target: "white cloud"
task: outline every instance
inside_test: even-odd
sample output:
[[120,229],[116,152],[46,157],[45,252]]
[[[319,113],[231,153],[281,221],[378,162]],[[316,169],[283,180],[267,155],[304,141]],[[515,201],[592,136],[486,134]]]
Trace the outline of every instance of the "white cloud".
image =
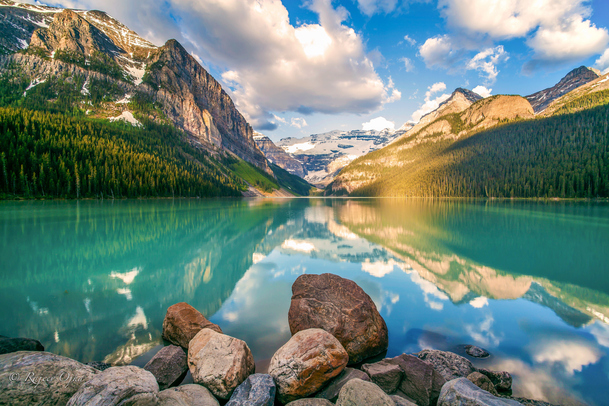
[[427,67],[441,67],[447,69],[452,69],[457,62],[462,59],[463,53],[458,46],[453,45],[453,40],[448,34],[427,39],[424,44],[419,47],[419,54],[423,59]]
[[609,73],[609,48],[604,51],[604,52],[595,62],[595,67],[600,70],[604,74]]
[[273,118],[274,120],[283,124],[287,124],[287,121],[283,118],[274,114],[273,113]]
[[488,83],[494,83],[499,72],[495,66],[500,62],[506,61],[508,57],[502,45],[493,48],[489,48],[475,55],[467,64],[466,69],[471,70],[477,70],[481,72],[481,75],[486,75]]
[[484,98],[490,97],[492,94],[492,89],[487,88],[483,86],[480,85],[471,90]]
[[587,57],[600,53],[609,43],[609,36],[607,29],[597,27],[588,19],[591,14],[591,8],[587,6],[588,0],[506,0],[502,1],[474,0],[439,0],[439,7],[442,14],[452,28],[464,35],[472,37],[486,36],[493,40],[527,37],[526,43],[534,52],[533,60],[525,65],[525,71],[550,62],[565,62]]
[[488,305],[488,303],[489,303],[487,298],[480,296],[482,297],[478,297],[470,301],[469,304],[473,307],[479,309],[484,307]]
[[424,300],[428,307],[434,310],[439,311],[443,310],[444,304],[440,301],[446,301],[450,298],[443,292],[438,289],[433,283],[428,281],[424,279],[416,272],[412,272],[410,275],[412,281],[420,287],[424,296]]
[[375,14],[385,13],[386,14],[394,11],[398,3],[398,0],[357,0],[358,6],[360,10],[364,15],[371,16]]
[[306,241],[300,240],[295,240],[289,239],[291,240],[286,240],[282,243],[281,248],[285,249],[302,252],[306,253],[310,253],[316,250],[314,245]]
[[406,72],[410,72],[414,70],[414,65],[411,59],[404,57],[400,59],[404,64],[406,71]]
[[432,100],[432,96],[436,93],[446,90],[446,84],[442,82],[437,82],[430,86],[427,91],[425,95],[425,103],[416,111],[412,115],[412,120],[415,122],[419,122],[422,117],[428,113],[438,108],[440,104],[449,98],[451,94],[443,94]]
[[[231,95],[240,110],[257,130],[277,128],[271,112],[295,111],[305,114],[320,112],[330,114],[346,113],[365,114],[378,110],[386,103],[398,100],[399,92],[386,84],[376,73],[373,62],[367,54],[362,36],[344,23],[349,14],[342,6],[332,7],[332,0],[312,0],[305,3],[318,17],[318,23],[292,26],[287,10],[280,0],[150,0],[143,2],[132,2],[121,0],[55,0],[64,6],[88,9],[103,9],[154,43],[163,44],[168,38],[176,38],[190,51],[196,53],[207,63],[224,72],[222,78],[232,91]],[[383,0],[367,4],[381,10],[392,10],[398,0]]]
[[531,346],[530,350],[533,360],[538,363],[561,364],[567,373],[572,375],[577,371],[581,371],[584,366],[597,363],[601,357],[601,351],[588,342],[579,340],[557,339],[546,338],[543,342],[539,342]]
[[301,129],[307,126],[308,126],[308,124],[304,118],[292,118],[291,121],[291,126]]
[[405,35],[403,40],[407,42],[412,46],[416,45],[416,40],[415,40],[408,35]]
[[362,129],[365,131],[375,130],[376,131],[381,131],[387,128],[393,130],[395,127],[395,123],[388,120],[383,117],[378,117],[368,122],[362,124]]
[[501,337],[497,337],[493,331],[494,318],[490,315],[486,315],[485,320],[477,324],[466,324],[465,327],[466,332],[469,334],[474,341],[486,347],[497,347],[501,341]]

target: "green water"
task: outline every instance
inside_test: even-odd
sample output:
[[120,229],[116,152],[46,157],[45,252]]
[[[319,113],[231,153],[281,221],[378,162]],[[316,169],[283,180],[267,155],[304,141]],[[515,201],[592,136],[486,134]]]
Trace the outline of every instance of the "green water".
[[514,394],[562,404],[607,404],[606,389],[609,379],[609,204],[589,202],[551,202],[309,199],[247,200],[158,200],[144,201],[0,202],[0,335],[38,338],[48,351],[84,361],[104,361],[118,365],[142,362],[161,342],[162,319],[168,306],[184,300],[221,326],[224,332],[247,341],[260,369],[290,337],[287,319],[292,283],[300,274],[332,272],[355,281],[372,297],[390,329],[389,357],[430,347],[463,353],[462,344],[478,344],[493,353],[488,360],[474,360],[475,365],[511,371],[514,376]]

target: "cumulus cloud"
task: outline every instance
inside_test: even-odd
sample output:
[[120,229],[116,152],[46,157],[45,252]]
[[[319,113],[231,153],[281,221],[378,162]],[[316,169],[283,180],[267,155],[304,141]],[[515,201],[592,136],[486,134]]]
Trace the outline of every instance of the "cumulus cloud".
[[609,44],[609,35],[606,28],[597,27],[588,19],[591,14],[591,9],[585,5],[589,0],[537,0],[533,2],[526,0],[509,0],[488,2],[487,0],[439,0],[439,7],[442,14],[452,28],[461,33],[472,36],[486,36],[493,40],[499,40],[526,37],[526,43],[534,52],[533,60],[525,66],[525,71],[549,63],[573,61],[600,53]]
[[599,349],[588,342],[576,339],[547,339],[534,344],[530,348],[532,356],[535,362],[540,363],[560,364],[568,374],[572,375],[577,371],[581,371],[583,367],[589,365],[597,363],[600,359],[602,354]]
[[492,89],[487,88],[479,85],[472,89],[473,92],[478,94],[479,95],[484,98],[490,97],[492,94]]
[[446,84],[442,82],[438,82],[428,87],[428,90],[425,95],[425,101],[423,105],[416,111],[412,115],[412,120],[415,122],[419,122],[422,117],[428,113],[438,108],[440,104],[449,98],[451,94],[443,94],[433,99],[432,100],[432,96],[437,93],[446,90]]
[[416,45],[416,40],[412,39],[409,35],[405,35],[403,40],[407,42],[412,46]]
[[369,16],[369,17],[375,14],[385,13],[386,14],[391,12],[395,10],[398,4],[398,0],[357,0],[358,7],[362,14]]
[[481,75],[485,75],[488,83],[493,83],[495,82],[499,72],[496,65],[501,62],[507,61],[508,57],[506,52],[503,46],[498,46],[494,48],[489,48],[475,55],[467,64],[466,69],[471,70],[476,70],[481,72]]
[[385,129],[391,129],[391,130],[395,129],[395,123],[386,119],[383,117],[378,117],[368,122],[362,124],[362,128],[364,131],[368,131],[372,130],[377,131],[381,131]]
[[447,69],[453,69],[456,63],[462,59],[464,54],[459,46],[453,45],[453,40],[448,34],[427,39],[419,48],[419,54],[423,59],[427,67],[439,67]]
[[595,62],[595,68],[599,69],[603,74],[609,73],[609,48],[604,51],[604,52]]
[[[228,86],[239,109],[256,129],[271,129],[277,126],[273,121],[272,111],[291,111],[309,114],[316,112],[331,114],[346,113],[365,114],[379,109],[385,104],[399,99],[399,91],[385,83],[377,74],[373,63],[367,53],[361,35],[343,23],[349,15],[344,7],[333,7],[331,0],[310,0],[305,5],[318,16],[318,23],[295,26],[290,23],[288,12],[280,0],[151,0],[144,2],[127,2],[120,0],[56,0],[62,6],[104,10],[155,43],[161,44],[170,38],[176,38],[190,51],[200,56],[206,63],[224,72],[222,79]],[[394,7],[392,0],[373,2],[382,9]]]
[[304,118],[292,118],[291,121],[291,126],[301,129],[307,126],[308,126],[308,124]]
[[406,71],[407,72],[411,72],[413,69],[414,71],[414,65],[411,59],[404,57],[400,59],[404,64]]

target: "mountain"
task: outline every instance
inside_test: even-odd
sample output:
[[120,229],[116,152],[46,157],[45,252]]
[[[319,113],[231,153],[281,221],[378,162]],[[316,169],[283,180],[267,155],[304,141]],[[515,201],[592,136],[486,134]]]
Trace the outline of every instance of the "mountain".
[[554,100],[544,111],[538,115],[548,117],[554,115],[573,113],[604,104],[609,103],[609,74],[605,74],[585,84]]
[[[0,0],[0,106],[47,112],[71,117],[73,128],[85,126],[94,121],[100,128],[98,134],[100,143],[120,123],[130,124],[134,129],[122,131],[123,139],[136,154],[151,152],[149,147],[136,140],[152,136],[159,145],[163,159],[180,160],[186,165],[198,165],[213,174],[212,182],[229,185],[231,195],[244,187],[254,194],[272,194],[279,189],[303,190],[307,185],[270,166],[265,156],[255,143],[252,129],[223,88],[177,41],[171,40],[161,47],[157,47],[102,11],[69,10]],[[0,193],[17,194],[33,191],[18,179],[31,181],[34,176],[41,183],[36,162],[22,162],[9,143],[4,150],[7,169],[1,176],[6,180]],[[97,188],[92,188],[91,197],[118,191],[130,195],[146,190],[146,195],[175,193],[169,184],[155,191],[158,181],[150,178],[147,185],[111,187],[113,173],[124,170],[116,166],[112,172],[104,171]],[[77,158],[70,159],[68,169],[61,170],[66,182],[55,188],[59,196],[76,196],[76,167],[93,171],[93,161],[103,165],[103,154],[98,151],[89,151],[96,156],[88,162],[79,162]],[[12,120],[20,120],[28,115],[7,110],[3,117]],[[80,141],[81,133],[69,134],[70,140],[85,148],[90,148]],[[60,163],[58,159],[48,164],[57,172]],[[8,123],[18,131],[24,130],[18,123]],[[50,116],[42,120],[54,129]],[[136,179],[142,176],[136,171],[128,173]],[[161,141],[170,135],[179,139]],[[174,176],[183,176],[177,168]],[[68,147],[62,153],[71,154]],[[13,176],[18,180],[11,185]],[[193,188],[187,194],[195,193]]]
[[305,174],[304,179],[315,185],[323,187],[327,185],[339,171],[355,159],[368,153],[388,145],[411,128],[412,124],[407,123],[396,131],[388,129],[380,131],[370,130],[336,131],[299,138],[283,138],[276,145],[303,165]]
[[[444,114],[417,131],[413,130],[389,146],[356,160],[343,170],[326,190],[326,194],[346,194],[361,196],[440,196],[495,197],[593,197],[609,195],[609,137],[607,133],[609,91],[600,90],[590,94],[580,90],[552,117],[535,120],[533,108],[527,100],[519,96],[495,96],[478,101],[460,113]],[[589,88],[604,89],[604,79],[597,79]]]
[[525,97],[528,99],[536,114],[541,112],[547,108],[553,101],[570,92],[596,79],[600,76],[596,70],[582,66],[571,71],[554,86]]
[[273,163],[287,171],[301,178],[305,178],[306,172],[303,164],[284,151],[283,149],[276,146],[270,138],[259,133],[255,133],[254,138],[257,145],[271,163]]

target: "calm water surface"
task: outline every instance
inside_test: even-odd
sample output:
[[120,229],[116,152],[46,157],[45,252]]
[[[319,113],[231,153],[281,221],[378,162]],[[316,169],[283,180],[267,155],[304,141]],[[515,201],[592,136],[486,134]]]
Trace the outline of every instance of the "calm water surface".
[[506,202],[476,201],[287,199],[283,200],[190,200],[47,202],[3,202],[0,210],[0,335],[38,338],[48,351],[84,361],[102,360],[117,365],[128,364],[161,344],[161,327],[167,307],[184,300],[222,327],[225,333],[246,340],[260,368],[290,336],[287,318],[293,281],[301,274],[330,272],[354,280],[372,297],[389,327],[389,357],[430,347],[462,353],[462,344],[478,344],[493,353],[488,360],[474,360],[475,365],[510,371],[514,376],[514,394],[562,404],[608,405],[609,377],[609,204],[586,202]]

